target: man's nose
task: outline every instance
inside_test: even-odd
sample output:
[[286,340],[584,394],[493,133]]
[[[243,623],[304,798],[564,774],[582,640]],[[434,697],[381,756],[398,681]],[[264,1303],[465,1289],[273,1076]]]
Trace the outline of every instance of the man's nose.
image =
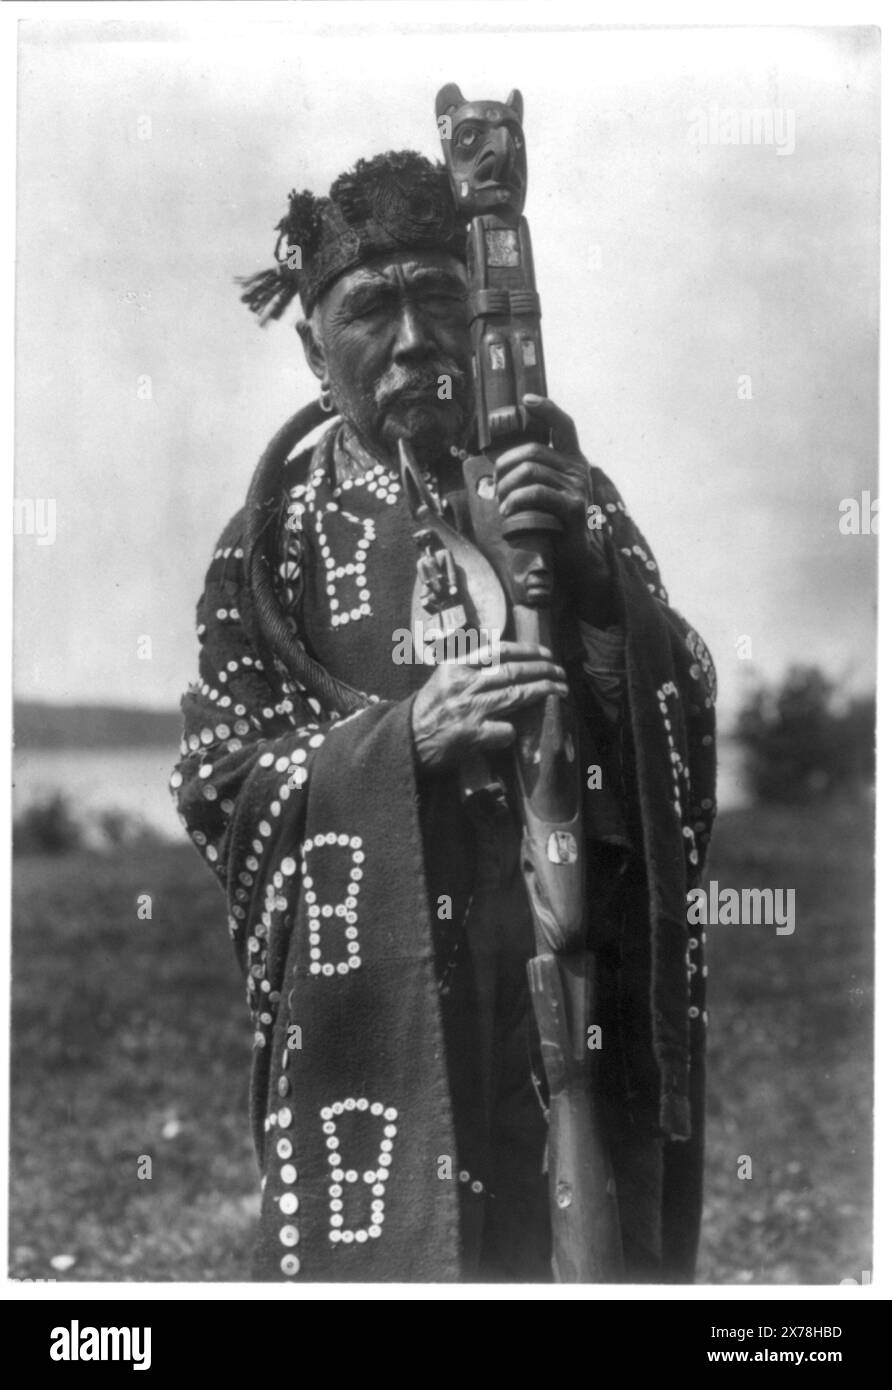
[[423,321],[417,307],[409,302],[401,307],[393,351],[394,358],[398,360],[406,357],[410,357],[426,350],[427,342]]

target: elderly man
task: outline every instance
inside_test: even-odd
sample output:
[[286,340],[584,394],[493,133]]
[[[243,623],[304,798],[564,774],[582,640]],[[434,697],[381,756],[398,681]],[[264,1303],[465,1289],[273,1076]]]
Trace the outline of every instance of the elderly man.
[[[531,414],[549,427],[551,442],[510,449],[497,462],[502,515],[529,508],[552,513],[564,527],[556,591],[563,665],[547,650],[507,641],[494,664],[477,657],[430,666],[394,660],[394,635],[407,626],[419,558],[397,468],[397,441],[408,438],[434,497],[462,518],[462,460],[473,420],[463,231],[454,217],[446,171],[409,152],[362,161],[322,198],[293,193],[277,247],[277,267],[247,282],[245,301],[264,318],[278,318],[297,294],[306,315],[297,327],[325,409],[339,416],[315,446],[258,473],[247,504],[222,534],[198,609],[200,680],[184,697],[185,735],[173,784],[185,828],[222,883],[256,1032],[250,1105],[264,1188],[254,1273],[259,1280],[550,1280],[550,1228],[545,1153],[548,1099],[524,970],[534,942],[519,860],[520,830],[509,775],[515,712],[554,693],[577,705],[589,782],[585,818],[590,946],[598,956],[599,1102],[615,1176],[627,1278],[654,1281],[693,1278],[701,1192],[704,1028],[702,943],[685,921],[686,894],[701,872],[714,812],[714,674],[703,643],[668,605],[655,563],[611,482],[581,454],[572,420],[549,399],[526,399]],[[491,779],[483,792],[465,799],[458,769],[470,752],[486,755]]]

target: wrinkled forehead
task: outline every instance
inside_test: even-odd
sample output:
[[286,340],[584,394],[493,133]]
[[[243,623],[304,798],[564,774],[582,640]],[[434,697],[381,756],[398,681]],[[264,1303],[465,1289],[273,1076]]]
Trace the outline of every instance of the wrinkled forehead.
[[405,285],[423,288],[441,286],[464,291],[467,286],[467,273],[465,264],[457,257],[443,251],[416,250],[381,255],[347,271],[336,280],[324,297],[326,303],[345,303],[354,292],[367,287]]

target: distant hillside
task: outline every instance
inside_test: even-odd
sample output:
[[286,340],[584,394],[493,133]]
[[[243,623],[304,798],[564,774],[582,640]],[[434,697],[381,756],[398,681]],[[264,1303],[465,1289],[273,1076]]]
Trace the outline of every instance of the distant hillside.
[[60,705],[28,701],[16,701],[14,707],[14,735],[16,747],[20,749],[37,748],[59,749],[158,746],[176,748],[181,737],[182,721],[178,712],[88,705]]

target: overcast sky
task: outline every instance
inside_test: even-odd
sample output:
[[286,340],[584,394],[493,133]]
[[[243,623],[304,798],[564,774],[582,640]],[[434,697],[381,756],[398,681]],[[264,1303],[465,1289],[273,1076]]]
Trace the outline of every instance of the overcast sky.
[[[16,536],[18,696],[173,707],[195,671],[194,607],[218,532],[242,502],[254,464],[274,430],[315,391],[290,320],[261,330],[239,301],[232,276],[267,266],[290,187],[321,191],[358,157],[405,146],[439,156],[432,102],[440,84],[455,79],[471,97],[524,93],[530,185],[527,210],[536,257],[551,395],[575,416],[585,451],[614,479],[660,562],[672,602],[699,628],[715,656],[726,721],[754,672],[776,677],[790,661],[817,661],[858,689],[873,682],[876,537],[839,533],[839,502],[877,489],[878,36],[873,30],[720,30],[453,32],[445,24],[414,33],[310,34],[307,21],[226,24],[220,10],[196,32],[165,23],[22,28],[18,181],[18,393],[16,497],[56,499],[56,543]],[[782,111],[784,154],[774,145],[694,143],[694,113]],[[139,637],[152,637],[152,660],[137,659]],[[138,399],[137,379],[151,376],[152,400]],[[752,661],[738,659],[740,637],[751,637]],[[740,378],[750,377],[752,399],[740,399]]]

